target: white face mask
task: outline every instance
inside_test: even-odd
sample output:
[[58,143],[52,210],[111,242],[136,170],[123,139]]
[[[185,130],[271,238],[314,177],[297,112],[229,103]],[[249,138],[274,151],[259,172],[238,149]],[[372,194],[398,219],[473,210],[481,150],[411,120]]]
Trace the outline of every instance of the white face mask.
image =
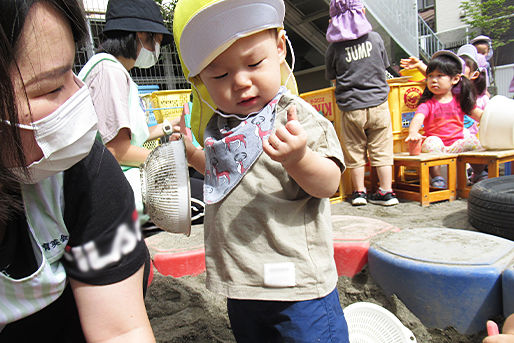
[[149,51],[151,50],[146,49],[140,40],[141,45],[141,49],[139,53],[135,62],[135,67],[142,68],[149,68],[155,65],[159,57],[160,53],[160,44],[157,42],[155,42],[154,51]]
[[25,176],[20,167],[12,169],[20,179],[20,182],[27,184],[35,184],[48,177],[70,168],[89,154],[97,133],[97,117],[88,87],[84,85],[53,113],[29,125],[20,124],[16,125],[22,129],[33,130],[36,142],[43,152],[44,156],[38,161],[31,163],[28,167],[29,177]]

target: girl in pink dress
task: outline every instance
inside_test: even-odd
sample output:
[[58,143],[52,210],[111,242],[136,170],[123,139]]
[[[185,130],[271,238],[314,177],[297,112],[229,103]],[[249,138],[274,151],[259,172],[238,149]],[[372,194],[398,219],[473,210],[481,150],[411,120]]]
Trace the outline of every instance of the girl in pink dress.
[[[422,152],[451,153],[456,153],[473,150],[477,150],[481,148],[478,138],[474,135],[464,137],[464,115],[468,114],[479,122],[483,111],[476,107],[476,96],[474,87],[470,81],[462,76],[465,72],[465,62],[451,51],[442,50],[435,53],[427,66],[427,86],[419,102],[418,108],[409,128],[409,134],[405,142],[423,140]],[[446,182],[442,176],[439,165],[430,169],[432,187],[439,188],[447,188]],[[424,136],[419,133],[423,124]],[[478,170],[484,166],[476,166]],[[482,171],[475,170],[474,165],[474,173]]]

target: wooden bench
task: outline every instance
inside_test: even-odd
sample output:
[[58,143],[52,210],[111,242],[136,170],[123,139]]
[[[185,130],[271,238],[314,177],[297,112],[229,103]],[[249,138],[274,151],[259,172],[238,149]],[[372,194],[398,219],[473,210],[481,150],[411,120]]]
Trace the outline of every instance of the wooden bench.
[[499,177],[499,165],[503,163],[514,161],[514,150],[492,150],[488,151],[471,151],[458,154],[457,163],[457,186],[458,196],[467,199],[472,186],[467,184],[467,177],[466,164],[486,164],[488,167],[488,178]]
[[[408,152],[394,153],[394,175],[393,189],[400,199],[401,198],[420,202],[422,206],[427,206],[433,202],[446,200],[453,201],[456,197],[456,179],[457,154],[445,154],[423,153],[417,156],[410,156]],[[447,165],[447,183],[448,187],[446,189],[430,188],[430,179],[429,168],[436,166],[443,166]],[[405,179],[404,168],[416,168],[418,172],[418,179],[414,182]]]

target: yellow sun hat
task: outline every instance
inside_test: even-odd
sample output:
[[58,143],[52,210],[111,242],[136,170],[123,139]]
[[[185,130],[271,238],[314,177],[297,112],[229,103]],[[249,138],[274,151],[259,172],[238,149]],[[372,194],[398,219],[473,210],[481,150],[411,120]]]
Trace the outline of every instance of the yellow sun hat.
[[[239,39],[271,28],[282,29],[285,13],[285,6],[283,0],[179,0],[174,10],[173,27],[173,35],[185,77],[193,86],[193,104],[191,116],[191,129],[202,145],[204,140],[203,133],[206,126],[213,114],[213,110],[202,101],[207,102],[212,108],[216,107],[205,86],[198,76],[201,71],[218,56]],[[281,66],[281,79],[283,84],[288,80],[286,87],[294,94],[298,95],[297,85],[289,67],[285,61]]]

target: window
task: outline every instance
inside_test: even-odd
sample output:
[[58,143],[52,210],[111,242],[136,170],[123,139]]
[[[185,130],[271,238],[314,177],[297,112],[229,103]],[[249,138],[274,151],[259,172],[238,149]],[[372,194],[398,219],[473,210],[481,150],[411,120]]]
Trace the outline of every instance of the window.
[[435,0],[417,0],[418,6],[418,11],[423,11],[434,7]]

